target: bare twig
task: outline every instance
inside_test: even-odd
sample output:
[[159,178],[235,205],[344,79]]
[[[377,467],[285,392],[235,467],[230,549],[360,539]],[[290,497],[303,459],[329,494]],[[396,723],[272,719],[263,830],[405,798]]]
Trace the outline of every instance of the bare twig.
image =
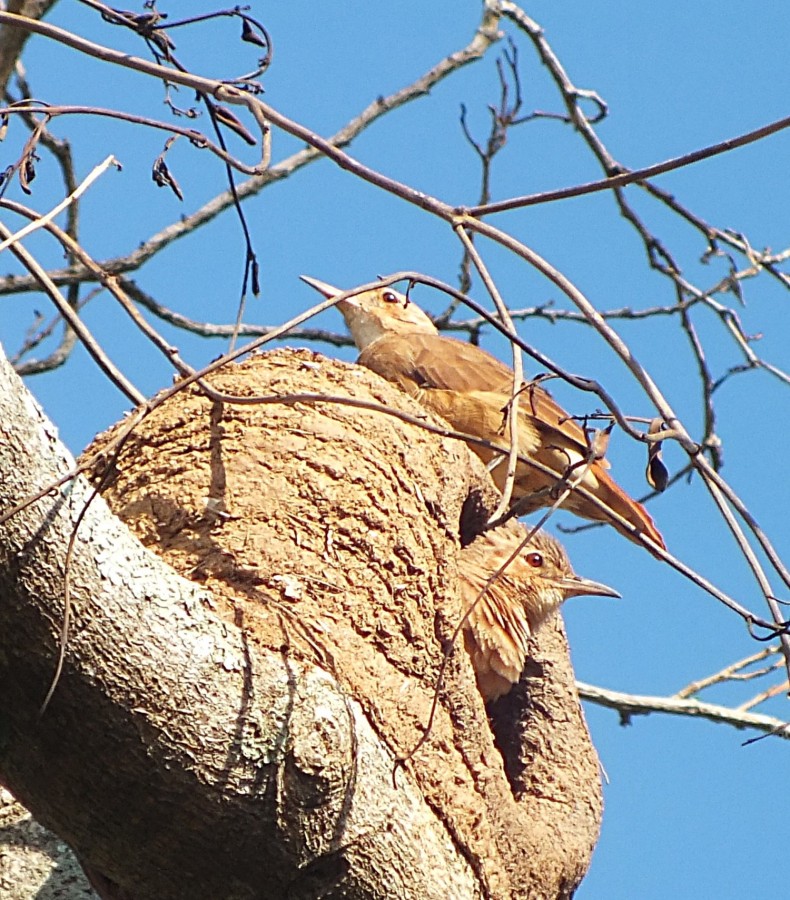
[[758,670],[744,671],[756,663],[765,660],[779,652],[778,648],[774,646],[769,646],[758,652],[725,667],[716,673],[694,681],[677,692],[674,696],[680,699],[687,699],[709,687],[730,681],[738,681],[751,680],[769,673],[775,670],[776,663]]
[[[73,309],[34,258],[19,243],[13,243],[10,250],[38,281],[41,287],[48,295],[73,332],[109,379],[135,404],[143,402],[144,396],[123,374],[112,362]],[[0,222],[0,237],[9,238],[11,234],[10,230]]]
[[781,738],[790,739],[790,724],[770,716],[735,710],[731,708],[684,698],[632,694],[610,690],[580,682],[576,682],[580,697],[601,706],[615,710],[620,713],[622,724],[629,724],[634,716],[658,713],[706,719],[712,722],[727,724],[740,729],[748,728]]
[[38,216],[26,226],[6,238],[0,242],[0,252],[37,230],[44,227],[55,219],[57,215],[83,195],[88,188],[111,166],[119,166],[114,156],[110,155],[93,169],[71,194],[66,197],[46,214]]

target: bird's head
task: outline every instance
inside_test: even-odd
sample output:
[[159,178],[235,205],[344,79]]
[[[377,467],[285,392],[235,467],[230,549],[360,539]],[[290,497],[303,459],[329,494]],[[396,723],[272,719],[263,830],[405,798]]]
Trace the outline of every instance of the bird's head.
[[[337,307],[342,314],[358,348],[363,350],[376,340],[386,334],[439,333],[430,318],[404,295],[386,285],[350,297],[337,303]],[[302,280],[329,299],[343,293],[340,289],[308,276],[300,276]]]
[[[606,585],[580,576],[575,573],[562,545],[547,533],[539,531],[509,564],[500,577],[489,586],[489,592],[498,606],[505,607],[515,604],[522,608],[528,622],[530,630],[534,630],[567,599],[573,596],[587,595],[621,597],[618,592]],[[470,594],[466,599],[470,601],[489,579],[512,555],[526,534],[523,526],[515,522],[510,522],[503,526],[484,532],[461,552],[462,575],[469,581]]]
[[539,589],[537,593],[542,594],[552,609],[559,607],[564,600],[574,596],[588,595],[620,598],[620,594],[609,586],[580,576],[575,573],[564,549],[558,541],[544,532],[539,532],[524,549],[517,560],[526,581],[531,582]]
[[460,551],[459,562],[461,597],[466,616],[465,643],[474,667],[479,688],[487,703],[508,693],[521,676],[529,651],[529,639],[568,597],[585,594],[619,597],[618,593],[607,586],[576,575],[562,546],[543,531],[533,535],[526,546],[521,546],[527,532],[520,523],[512,521],[481,534]]

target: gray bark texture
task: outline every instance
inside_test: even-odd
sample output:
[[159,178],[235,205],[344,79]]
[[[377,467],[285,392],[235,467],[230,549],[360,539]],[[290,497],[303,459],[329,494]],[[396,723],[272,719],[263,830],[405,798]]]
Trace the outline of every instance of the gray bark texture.
[[[72,846],[104,898],[228,898],[373,898],[377,900],[569,898],[584,875],[598,834],[602,806],[598,762],[583,720],[560,618],[538,632],[526,675],[514,691],[486,712],[461,640],[450,655],[430,732],[415,754],[399,765],[425,734],[443,655],[459,618],[457,554],[497,501],[487,473],[462,444],[385,414],[334,403],[219,401],[190,386],[148,414],[121,443],[122,421],[85,451],[100,497],[80,475],[0,523],[0,781],[47,827]],[[384,404],[437,424],[416,403],[368,371],[305,351],[278,351],[257,356],[208,378],[214,388],[238,399],[316,393]],[[50,425],[5,362],[0,369],[0,515],[65,473],[73,464]],[[54,670],[68,581],[72,624],[62,676],[44,716],[38,712]]]

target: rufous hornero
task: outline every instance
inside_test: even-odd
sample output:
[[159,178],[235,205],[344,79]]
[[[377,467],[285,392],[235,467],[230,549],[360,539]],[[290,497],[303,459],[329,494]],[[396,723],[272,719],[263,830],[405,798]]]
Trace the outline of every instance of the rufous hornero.
[[[386,378],[451,424],[455,431],[486,441],[501,452],[470,442],[469,446],[487,465],[499,458],[492,471],[493,480],[502,491],[506,475],[506,455],[510,445],[507,417],[513,394],[514,370],[476,345],[441,335],[428,315],[401,293],[384,286],[352,296],[336,303],[360,352],[358,363]],[[609,462],[592,454],[586,431],[559,406],[542,386],[527,382],[518,394],[518,453],[523,460],[517,466],[512,498],[521,515],[553,504],[558,481],[573,481],[573,472],[584,472],[578,484],[633,526],[624,526],[575,488],[561,506],[586,519],[607,522],[631,540],[642,543],[637,535],[643,535],[663,550],[666,544],[646,509],[618,486],[608,473]],[[301,279],[329,299],[343,291],[309,276]],[[551,470],[551,475],[528,464],[530,459]]]

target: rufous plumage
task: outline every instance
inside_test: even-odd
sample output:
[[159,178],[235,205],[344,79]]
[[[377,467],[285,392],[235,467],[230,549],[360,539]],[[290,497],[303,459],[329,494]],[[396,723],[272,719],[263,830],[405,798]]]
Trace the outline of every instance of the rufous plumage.
[[486,702],[494,700],[510,691],[522,674],[528,653],[528,642],[537,629],[570,597],[584,595],[619,597],[618,593],[608,586],[576,575],[561,544],[546,533],[537,532],[502,573],[489,584],[490,580],[507,561],[528,534],[524,526],[512,521],[482,534],[459,552],[460,590],[464,613],[468,613],[463,629],[465,644],[471,658],[480,691]]
[[[483,440],[506,453],[510,447],[507,413],[512,400],[514,376],[512,369],[478,346],[441,335],[428,315],[404,295],[386,286],[349,297],[336,303],[360,352],[358,362],[395,384],[451,424],[456,431]],[[519,391],[518,420],[518,455],[552,470],[550,475],[522,461],[517,466],[513,493],[520,515],[554,503],[553,487],[570,472],[584,472],[578,484],[631,524],[632,528],[624,527],[578,490],[572,490],[561,506],[584,518],[608,522],[630,539],[640,542],[634,533],[643,534],[663,549],[664,541],[647,510],[620,488],[608,473],[609,463],[591,454],[587,433],[538,384],[528,383]],[[501,452],[470,442],[469,447],[487,464],[499,459],[491,474],[502,491],[507,469]],[[340,289],[304,275],[302,279],[329,299],[341,293]]]

